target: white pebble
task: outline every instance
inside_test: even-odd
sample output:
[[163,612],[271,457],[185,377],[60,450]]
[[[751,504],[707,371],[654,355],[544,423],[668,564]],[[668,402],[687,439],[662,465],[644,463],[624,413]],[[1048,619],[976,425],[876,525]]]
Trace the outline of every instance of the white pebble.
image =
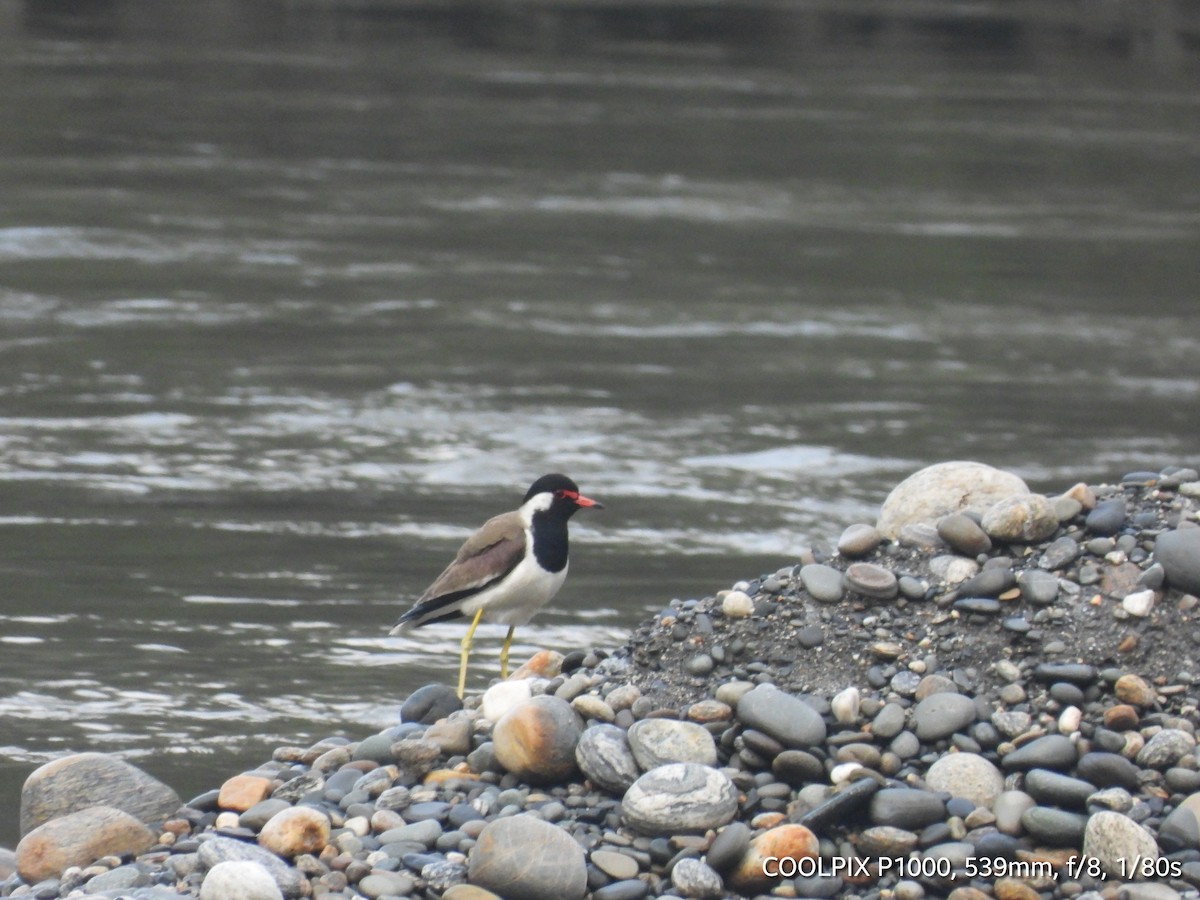
[[831,709],[837,722],[848,725],[854,724],[858,721],[861,705],[861,695],[858,689],[854,687],[848,687],[837,694],[831,701]]
[[1129,594],[1122,600],[1122,606],[1129,614],[1140,617],[1146,617],[1154,607],[1156,600],[1156,596],[1154,590],[1144,590]]
[[205,877],[200,890],[200,900],[283,900],[282,893],[272,877],[262,865],[256,862],[241,860],[229,860],[218,863],[209,870]]
[[860,763],[854,762],[846,762],[833,767],[830,773],[830,780],[832,784],[836,785],[848,783],[856,772],[864,768]]
[[722,613],[729,618],[747,618],[753,613],[754,605],[752,598],[742,590],[732,590],[726,593],[722,601]]
[[1079,730],[1082,719],[1082,711],[1077,707],[1072,705],[1063,710],[1058,719],[1058,729],[1061,734],[1069,736]]
[[489,687],[482,697],[481,710],[484,717],[493,722],[498,722],[503,715],[516,706],[531,699],[532,693],[530,682],[526,680],[501,682]]

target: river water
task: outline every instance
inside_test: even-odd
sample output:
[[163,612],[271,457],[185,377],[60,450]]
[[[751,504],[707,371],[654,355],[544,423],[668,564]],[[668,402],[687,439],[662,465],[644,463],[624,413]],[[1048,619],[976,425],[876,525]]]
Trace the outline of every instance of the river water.
[[[454,678],[461,626],[439,626],[394,639],[386,631],[477,523],[514,505],[537,474],[563,470],[608,508],[575,517],[572,574],[555,604],[519,633],[514,659],[539,648],[610,647],[672,597],[696,597],[793,562],[799,549],[873,515],[891,485],[928,462],[970,457],[1015,470],[1040,490],[1197,460],[1200,266],[1200,99],[1195,58],[1093,34],[1047,42],[1037,28],[783,13],[778,8],[607,14],[395,12],[382,2],[343,13],[297,4],[0,3],[0,811],[0,843],[14,843],[20,782],[37,764],[70,751],[117,752],[191,796],[267,756],[272,748],[336,733],[358,738],[395,722],[397,702],[417,685]],[[480,689],[494,670],[503,627],[481,627],[470,684]]]

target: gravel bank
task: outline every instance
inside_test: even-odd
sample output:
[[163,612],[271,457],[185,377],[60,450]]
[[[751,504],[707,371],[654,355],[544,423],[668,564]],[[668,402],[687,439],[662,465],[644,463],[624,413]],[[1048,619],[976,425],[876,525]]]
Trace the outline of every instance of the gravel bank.
[[1200,700],[1200,526],[1200,476],[1189,468],[1130,474],[1114,485],[1078,486],[1048,498],[998,476],[994,495],[967,498],[953,479],[984,485],[981,473],[948,465],[906,498],[898,486],[878,523],[851,527],[831,547],[806,549],[796,563],[698,600],[674,601],[615,651],[542,652],[510,680],[461,705],[448,686],[428,685],[404,701],[399,724],[379,734],[279,749],[257,768],[183,804],[171,789],[112,756],[84,754],[51,763],[32,775],[21,797],[22,843],[0,853],[0,897],[225,898],[337,897],[550,900],[740,897],[985,898],[1200,897],[1200,761],[1195,736]]

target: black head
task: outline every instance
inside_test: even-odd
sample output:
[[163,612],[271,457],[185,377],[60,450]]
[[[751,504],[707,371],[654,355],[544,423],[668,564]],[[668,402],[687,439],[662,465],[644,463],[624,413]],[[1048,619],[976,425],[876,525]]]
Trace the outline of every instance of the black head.
[[584,507],[603,508],[602,504],[580,494],[578,487],[573,480],[563,474],[549,474],[541,477],[532,484],[525,496],[523,503],[526,503],[539,494],[551,494],[553,498],[549,508],[567,519],[577,510]]

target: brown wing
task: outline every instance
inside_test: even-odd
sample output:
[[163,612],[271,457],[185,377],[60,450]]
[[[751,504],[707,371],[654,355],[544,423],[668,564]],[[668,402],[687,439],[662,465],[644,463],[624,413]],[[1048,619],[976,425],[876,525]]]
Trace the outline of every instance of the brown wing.
[[460,617],[463,602],[504,577],[521,562],[525,552],[525,532],[519,513],[509,512],[490,519],[461,546],[454,560],[425,591],[410,610],[402,616],[396,628],[417,627],[430,622]]

